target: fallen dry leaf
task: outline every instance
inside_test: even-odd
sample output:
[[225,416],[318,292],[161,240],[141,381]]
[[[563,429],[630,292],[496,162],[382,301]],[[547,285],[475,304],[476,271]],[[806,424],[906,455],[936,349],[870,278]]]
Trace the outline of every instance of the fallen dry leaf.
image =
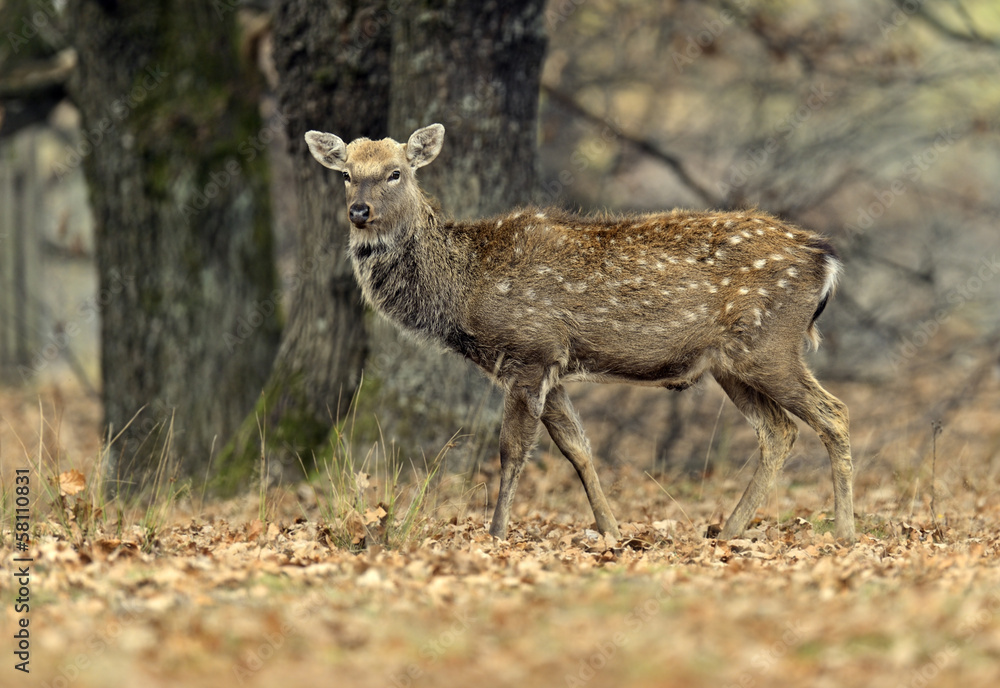
[[59,474],[58,478],[60,493],[63,496],[73,496],[83,491],[86,486],[85,476],[75,468]]
[[380,521],[388,514],[382,506],[381,504],[376,507],[367,509],[364,515],[364,525],[370,525]]

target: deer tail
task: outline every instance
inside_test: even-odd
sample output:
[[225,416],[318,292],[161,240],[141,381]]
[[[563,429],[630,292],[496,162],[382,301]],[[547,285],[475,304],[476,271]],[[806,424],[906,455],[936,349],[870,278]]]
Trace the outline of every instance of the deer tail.
[[806,336],[813,351],[817,350],[820,344],[821,336],[816,325],[817,320],[823,312],[829,300],[834,294],[844,266],[834,249],[825,239],[817,238],[810,242],[810,247],[819,251],[824,267],[825,275],[823,284],[820,294],[820,298],[806,331]]

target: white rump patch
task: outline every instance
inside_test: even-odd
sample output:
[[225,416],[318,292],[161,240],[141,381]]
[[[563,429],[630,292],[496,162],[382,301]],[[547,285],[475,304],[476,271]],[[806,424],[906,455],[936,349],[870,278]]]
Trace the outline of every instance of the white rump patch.
[[827,272],[823,287],[821,291],[821,298],[826,297],[833,293],[836,288],[838,282],[842,271],[842,265],[838,259],[828,255],[826,258],[826,266]]

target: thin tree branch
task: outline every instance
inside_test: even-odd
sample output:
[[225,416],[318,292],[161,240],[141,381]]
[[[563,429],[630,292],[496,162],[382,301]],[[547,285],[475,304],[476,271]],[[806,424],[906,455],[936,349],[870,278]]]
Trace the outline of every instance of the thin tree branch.
[[970,44],[994,48],[1000,48],[1000,40],[988,38],[979,33],[974,26],[972,20],[964,6],[959,3],[959,11],[969,29],[969,33],[964,33],[950,27],[929,11],[925,4],[921,4],[916,15],[937,32],[950,39]]
[[664,163],[672,170],[679,180],[709,207],[724,207],[724,201],[692,177],[679,157],[658,147],[649,141],[633,136],[622,131],[612,122],[589,111],[568,94],[543,83],[542,90],[561,106],[586,120],[609,127],[617,137],[644,153]]

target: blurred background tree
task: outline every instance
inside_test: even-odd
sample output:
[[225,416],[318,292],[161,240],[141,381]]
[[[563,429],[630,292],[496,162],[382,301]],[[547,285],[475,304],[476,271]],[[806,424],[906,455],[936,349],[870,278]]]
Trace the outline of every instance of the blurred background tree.
[[[435,163],[420,170],[419,180],[425,191],[438,198],[445,213],[457,218],[471,218],[501,212],[533,200],[537,182],[539,84],[546,42],[543,20],[544,0],[469,2],[462,0],[424,0],[400,4],[392,23],[392,77],[390,129],[396,139],[403,141],[416,129],[438,121],[446,127],[444,148]],[[500,420],[500,396],[474,366],[412,341],[381,320],[373,321],[372,394],[362,394],[363,409],[379,417],[379,434],[396,441],[399,448],[417,460],[433,458],[459,432],[449,447],[449,468],[465,472],[495,452]],[[367,439],[379,439],[374,432]]]
[[311,129],[339,132],[347,140],[363,136],[378,138],[388,136],[390,33],[378,23],[386,20],[386,2],[330,2],[326,0],[292,0],[275,4],[272,20],[274,77],[277,105],[285,117],[286,149],[292,161],[290,170],[297,213],[280,231],[290,231],[297,245],[293,273],[285,280],[289,312],[278,354],[258,403],[221,454],[215,485],[223,495],[239,489],[257,471],[264,443],[272,478],[279,479],[288,471],[301,473],[301,466],[311,467],[314,453],[321,450],[330,430],[347,410],[357,390],[369,345],[361,296],[346,256],[348,226],[341,181],[320,165],[312,165],[302,134]]
[[323,453],[329,431],[346,415],[365,370],[359,410],[363,420],[354,436],[359,441],[395,440],[414,456],[437,454],[460,428],[468,438],[457,453],[465,470],[493,443],[499,420],[498,399],[485,379],[470,367],[405,340],[393,328],[372,318],[365,324],[359,292],[344,253],[348,231],[342,182],[307,156],[302,134],[311,128],[334,132],[348,141],[359,137],[404,139],[419,126],[439,120],[447,126],[447,146],[440,161],[420,174],[426,189],[439,197],[446,211],[461,217],[499,211],[531,197],[535,184],[539,80],[545,44],[541,0],[478,3],[442,1],[391,4],[383,2],[331,3],[318,0],[298,0],[277,6],[272,20],[278,104],[287,117],[288,150],[292,157],[297,189],[299,250],[290,315],[273,373],[261,400],[220,458],[219,485],[227,492],[260,463],[262,436],[267,444],[269,464],[274,476],[312,464],[315,452]]
[[[830,236],[848,262],[840,293],[820,324],[827,340],[815,360],[825,378],[870,386],[873,395],[891,386],[938,385],[935,406],[892,410],[913,427],[974,404],[976,386],[995,375],[1000,337],[998,243],[1000,156],[1000,7],[986,0],[808,2],[572,0],[541,2],[220,2],[205,11],[197,51],[181,41],[181,19],[167,19],[163,2],[141,11],[124,2],[70,2],[67,7],[1,0],[0,105],[8,114],[0,138],[40,120],[75,142],[119,93],[128,91],[152,58],[176,50],[186,58],[119,131],[85,159],[98,229],[94,252],[106,292],[117,255],[100,246],[115,198],[107,189],[139,189],[131,227],[151,242],[176,213],[185,193],[204,188],[225,158],[237,116],[262,101],[280,115],[281,137],[269,146],[280,279],[276,288],[242,263],[226,313],[216,300],[199,312],[125,319],[132,297],[115,295],[103,309],[102,396],[114,427],[144,403],[157,428],[194,397],[182,436],[184,460],[204,465],[217,434],[223,485],[242,486],[259,462],[261,440],[278,467],[307,463],[325,444],[365,373],[358,408],[359,439],[385,439],[410,458],[433,454],[458,430],[476,435],[455,467],[466,469],[493,450],[489,393],[456,359],[415,351],[361,309],[342,254],[345,232],[340,184],[304,154],[302,131],[320,127],[340,134],[405,137],[417,126],[440,120],[448,130],[443,158],[421,174],[446,211],[463,218],[534,200],[587,211],[757,206]],[[623,387],[575,388],[601,456],[704,471],[728,451],[729,438],[742,421],[710,384],[683,395]],[[238,317],[254,318],[259,345],[237,341],[238,359],[258,345],[253,371],[170,333],[233,332]],[[68,146],[42,140],[38,158],[52,198],[68,197],[64,185],[73,179],[53,172]],[[213,265],[210,237],[234,237],[206,230],[181,235],[187,270]],[[84,126],[66,126],[65,74],[77,88],[91,82],[104,103],[79,104]],[[249,210],[233,185],[203,216],[232,217]],[[165,382],[111,395],[107,381],[160,378],[188,383],[189,398]],[[149,352],[179,347],[176,364],[135,365],[138,342]],[[151,283],[195,290],[199,281],[170,277],[153,264],[138,273]],[[53,13],[50,28],[19,41],[36,7],[44,5]],[[246,372],[237,394],[212,386],[227,369]],[[125,49],[132,39],[132,65],[93,62],[97,55]],[[68,364],[85,345],[82,335],[55,349]],[[228,66],[184,77],[193,61],[210,65],[225,52]],[[174,259],[159,249],[137,247],[149,261]],[[205,400],[243,408],[240,413],[198,406]],[[54,313],[46,326],[53,331],[74,324]],[[91,23],[59,31],[69,13]],[[283,324],[282,344],[272,369],[274,337]],[[160,160],[175,166],[166,178],[154,175]],[[865,443],[870,458],[890,436]],[[255,221],[270,217],[264,205],[253,205]],[[265,93],[255,68],[268,75],[271,93]],[[705,454],[704,428],[718,435]],[[254,317],[253,303],[276,302]],[[132,10],[136,21],[111,25]]]
[[[163,466],[173,475],[203,476],[214,444],[230,435],[258,394],[277,342],[278,324],[270,318],[251,329],[238,348],[225,342],[276,288],[266,159],[251,147],[264,127],[258,113],[262,79],[238,54],[235,14],[218,15],[209,4],[182,0],[159,2],[100,2],[83,0],[59,6],[32,1],[6,30],[7,66],[50,39],[50,50],[71,50],[73,68],[61,85],[78,112],[81,141],[49,170],[58,180],[81,166],[88,182],[97,282],[97,297],[82,301],[77,318],[100,321],[100,396],[110,445],[104,470],[113,490],[136,487]],[[30,28],[41,24],[52,29],[32,35]],[[34,68],[36,80],[46,72]]]

